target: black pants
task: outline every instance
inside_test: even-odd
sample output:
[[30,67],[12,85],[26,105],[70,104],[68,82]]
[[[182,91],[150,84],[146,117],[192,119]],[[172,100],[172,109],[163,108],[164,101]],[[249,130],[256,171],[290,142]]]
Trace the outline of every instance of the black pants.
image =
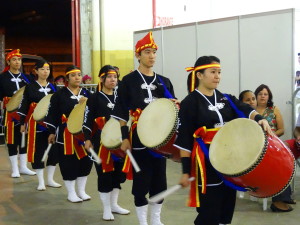
[[138,207],[143,206],[148,204],[146,196],[149,192],[149,198],[167,189],[166,174],[166,158],[161,158],[156,157],[149,153],[149,149],[143,150],[133,150],[132,153],[139,166],[141,170],[138,174],[134,170],[133,177],[133,182],[132,193],[135,199],[135,205]]
[[[48,145],[48,139],[49,133],[46,131],[42,132],[38,132],[36,133],[35,148],[34,161],[32,164],[32,168],[35,169],[41,169],[45,168],[45,166],[44,162],[41,162],[41,160]],[[58,151],[56,145],[53,145],[50,150],[48,156],[47,162],[47,166],[50,165],[55,166],[58,162]]]
[[[213,186],[207,186],[206,194],[199,193],[200,199],[200,207],[197,208],[198,215],[193,223],[196,225],[213,225],[226,224],[230,224],[233,216],[235,206],[236,198],[236,191],[226,186],[222,183],[221,185]],[[201,193],[201,189],[199,186],[200,191]]]
[[59,162],[60,170],[64,181],[65,180],[76,180],[78,177],[87,176],[90,174],[92,167],[93,163],[89,156],[86,156],[80,159],[81,160],[78,159],[76,154],[70,155],[65,155],[64,152],[64,145],[60,144],[57,144],[58,148]]
[[[126,180],[126,174],[122,172],[122,169],[124,164],[124,160],[120,159],[119,161],[114,161],[114,171],[104,173],[102,168],[102,164],[98,165],[99,164],[95,163],[95,167],[97,172],[98,178],[98,191],[101,192],[106,193],[110,192],[115,188],[121,189],[121,188],[120,184],[125,182]],[[100,144],[100,139],[101,131],[100,133],[99,130],[94,135],[92,140],[95,151],[98,155],[99,152]]]
[[[18,150],[19,150],[19,154],[25,154],[27,153],[26,140],[25,143],[25,147],[23,148],[21,148],[21,138],[22,136],[20,130],[20,124],[15,126],[14,127],[14,144],[7,144],[8,152],[9,156],[13,156],[18,154]],[[5,137],[6,135],[6,127],[5,129]]]
[[120,184],[125,182],[126,180],[126,174],[122,172],[122,170],[124,163],[123,161],[119,162],[114,162],[114,171],[103,173],[102,166],[95,163],[95,167],[97,172],[98,178],[98,191],[101,192],[107,193],[112,191],[115,188],[121,189],[121,188]]
[[291,190],[291,186],[289,185],[282,193],[272,198],[272,202],[281,201],[290,201],[291,199],[291,194],[292,194]]

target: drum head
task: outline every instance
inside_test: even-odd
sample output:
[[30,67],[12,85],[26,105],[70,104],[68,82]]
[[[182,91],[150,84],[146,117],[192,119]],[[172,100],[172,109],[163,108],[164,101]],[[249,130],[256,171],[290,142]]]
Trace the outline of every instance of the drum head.
[[11,97],[11,98],[7,104],[6,106],[6,110],[9,112],[13,112],[17,110],[22,100],[24,91],[25,90],[25,86],[21,88]]
[[48,109],[50,102],[50,100],[53,94],[48,94],[39,101],[34,110],[33,115],[33,119],[38,122],[42,121],[45,117],[47,115]]
[[217,133],[213,139],[209,151],[209,155],[212,166],[217,170],[222,173],[226,175],[232,175],[244,172],[252,166],[258,161],[265,146],[265,137],[264,133],[262,129],[255,121],[249,119],[240,118],[231,121],[225,124]]
[[84,117],[85,110],[87,99],[86,97],[84,100],[81,100],[80,98],[80,102],[76,105],[75,105],[68,118],[67,127],[71,134],[78,134],[82,132],[82,128]]
[[172,137],[175,132],[176,132],[176,128],[178,124],[178,110],[176,104],[170,100],[165,98],[160,98],[150,103],[143,111],[138,121],[137,128],[137,133],[142,144],[149,148],[157,148],[161,146],[166,144]]
[[120,125],[119,121],[112,117],[106,122],[106,123],[103,128],[101,134],[101,141],[104,146],[108,149],[116,149],[120,147],[122,141],[122,137],[121,132]]

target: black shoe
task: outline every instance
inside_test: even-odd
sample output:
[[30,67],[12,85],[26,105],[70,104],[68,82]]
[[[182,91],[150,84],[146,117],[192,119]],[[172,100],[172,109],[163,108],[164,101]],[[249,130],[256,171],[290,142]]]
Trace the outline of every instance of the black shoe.
[[289,208],[286,210],[278,208],[273,204],[271,204],[270,209],[274,212],[289,212],[293,210],[293,209],[290,205]]
[[296,204],[296,201],[292,199],[291,199],[287,201],[283,201],[284,203],[291,204]]

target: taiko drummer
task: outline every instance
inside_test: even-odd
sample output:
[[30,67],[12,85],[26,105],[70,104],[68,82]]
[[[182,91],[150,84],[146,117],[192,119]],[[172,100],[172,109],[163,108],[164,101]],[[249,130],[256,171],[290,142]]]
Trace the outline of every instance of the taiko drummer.
[[[35,81],[26,86],[24,91],[23,98],[19,107],[18,113],[20,117],[21,126],[20,131],[25,132],[27,124],[28,128],[28,139],[27,146],[28,162],[31,162],[32,168],[36,170],[37,175],[38,179],[38,185],[37,190],[41,191],[46,189],[43,175],[45,166],[43,161],[41,161],[48,144],[48,138],[49,134],[45,124],[41,122],[39,123],[33,119],[33,112],[38,102],[44,97],[55,92],[56,92],[56,87],[48,80],[51,80],[50,71],[50,64],[44,60],[39,60],[35,65],[34,69],[37,77]],[[50,153],[47,162],[47,175],[48,181],[46,185],[57,188],[62,186],[55,182],[53,178],[56,166],[58,159],[57,152],[53,149]],[[46,105],[45,108],[49,108]]]
[[[120,207],[117,202],[121,186],[120,184],[125,182],[126,178],[126,174],[122,172],[124,161],[124,159],[113,154],[101,144],[100,146],[101,132],[105,124],[109,119],[116,102],[117,96],[115,91],[118,83],[118,74],[115,68],[110,65],[105,65],[99,72],[100,81],[98,85],[98,91],[90,96],[87,103],[83,128],[84,126],[85,145],[86,149],[93,148],[99,154],[102,161],[101,165],[95,164],[98,177],[98,189],[103,206],[103,220],[114,220],[114,217],[112,213],[117,213],[122,215],[126,215],[130,213],[130,211]],[[97,126],[97,130],[93,135],[94,127]]]
[[[27,156],[26,147],[21,146],[21,138],[19,116],[16,112],[8,112],[6,109],[4,113],[5,116],[3,120],[5,128],[5,135],[6,143],[8,148],[8,152],[12,170],[11,177],[20,177],[20,174],[35,175],[36,173],[32,171],[27,168]],[[6,61],[8,65],[0,76],[0,101],[3,101],[3,108],[5,109],[11,98],[18,90],[33,81],[33,78],[20,72],[22,63],[22,56],[19,49],[17,49],[10,52],[6,55]],[[18,152],[20,159],[20,169],[18,166]],[[19,108],[17,106],[16,110]]]
[[221,71],[220,60],[214,56],[203,56],[198,59],[193,67],[187,68],[187,71],[192,71],[191,75],[190,84],[197,85],[190,88],[191,92],[181,103],[179,115],[180,122],[178,138],[175,142],[175,146],[181,150],[182,171],[183,173],[180,182],[183,186],[188,186],[190,182],[188,180],[191,175],[197,178],[191,184],[191,193],[189,201],[189,206],[197,208],[198,215],[193,224],[200,225],[208,225],[230,224],[232,219],[235,205],[236,191],[226,186],[213,168],[208,159],[205,158],[200,146],[195,141],[195,137],[201,137],[208,148],[213,135],[226,123],[238,117],[240,113],[244,113],[245,117],[256,121],[263,126],[264,130],[271,134],[272,132],[266,120],[263,120],[261,116],[247,104],[241,102],[231,95],[225,95],[216,89],[218,87],[221,77]]
[[[148,224],[147,222],[148,202],[145,196],[149,193],[150,197],[165,190],[167,186],[166,177],[166,159],[158,156],[141,144],[135,128],[132,132],[132,143],[129,142],[128,128],[126,124],[129,118],[128,108],[133,116],[133,124],[135,127],[141,112],[147,105],[156,99],[165,97],[172,98],[174,95],[173,87],[169,79],[156,73],[152,69],[155,63],[156,57],[157,46],[152,36],[152,32],[150,32],[144,37],[138,41],[135,47],[135,55],[139,62],[139,68],[123,78],[118,90],[118,98],[112,116],[120,121],[123,141],[121,148],[123,150],[131,149],[131,144],[133,149],[132,153],[141,169],[141,173],[133,173],[133,183],[132,192],[134,196],[134,201],[136,208],[139,224],[144,225]],[[150,205],[151,224],[156,225],[161,225],[160,216],[162,206],[162,202],[159,204]]]
[[[86,194],[85,189],[87,181],[87,177],[90,173],[92,166],[92,162],[87,151],[84,148],[83,142],[80,141],[70,133],[67,127],[68,118],[75,105],[79,103],[81,98],[88,97],[90,93],[85,89],[80,87],[81,81],[82,81],[81,70],[75,66],[71,66],[66,69],[66,86],[57,91],[51,98],[49,109],[44,122],[46,123],[50,134],[48,138],[48,143],[56,143],[58,150],[60,170],[68,193],[67,199],[71,202],[81,202],[92,198]],[[76,183],[78,192],[75,191],[75,185]]]

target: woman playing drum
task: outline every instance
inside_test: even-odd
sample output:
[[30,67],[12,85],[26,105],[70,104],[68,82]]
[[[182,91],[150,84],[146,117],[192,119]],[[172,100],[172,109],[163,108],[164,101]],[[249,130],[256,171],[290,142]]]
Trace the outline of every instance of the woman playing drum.
[[[37,190],[41,191],[46,189],[43,174],[45,166],[41,160],[46,149],[48,142],[48,138],[49,134],[47,130],[46,125],[42,123],[37,123],[33,118],[33,112],[35,108],[37,103],[44,97],[55,92],[56,92],[56,87],[52,84],[48,82],[50,73],[50,67],[49,63],[44,60],[38,61],[35,65],[35,72],[37,75],[37,80],[33,82],[26,86],[24,91],[23,98],[19,107],[18,113],[20,117],[21,128],[20,129],[21,133],[26,131],[25,124],[25,119],[27,116],[28,120],[26,123],[28,123],[28,139],[27,148],[28,162],[32,162],[32,168],[36,170],[37,175],[39,183],[37,189]],[[52,150],[49,155],[47,162],[48,180],[47,185],[51,187],[61,187],[61,185],[55,182],[53,178],[56,166],[58,162],[58,158],[57,151]]]
[[[51,99],[48,114],[45,120],[50,133],[48,140],[49,143],[54,143],[56,142],[58,150],[60,170],[68,193],[68,200],[71,202],[80,202],[84,200],[88,200],[92,197],[86,194],[85,189],[87,177],[90,173],[92,166],[92,162],[89,157],[83,146],[83,143],[70,133],[66,125],[69,115],[76,104],[78,104],[81,98],[88,97],[89,94],[87,90],[79,87],[82,79],[81,72],[79,68],[75,66],[71,66],[67,68],[66,73],[67,86],[62,88],[54,94]],[[75,190],[75,182],[77,183],[78,189],[78,196]]]
[[[98,86],[99,91],[89,97],[87,104],[84,125],[85,142],[85,146],[87,150],[94,147],[102,160],[101,166],[95,163],[96,170],[98,175],[98,189],[104,210],[103,215],[103,220],[114,220],[114,217],[112,213],[116,213],[125,215],[131,212],[120,207],[117,203],[119,192],[121,188],[120,184],[125,182],[126,178],[126,174],[122,172],[124,161],[123,159],[113,155],[102,145],[100,145],[101,131],[106,121],[109,119],[115,104],[117,96],[114,90],[118,82],[118,77],[117,72],[114,67],[110,65],[103,66],[99,72],[100,82]],[[93,128],[96,124],[97,130],[93,136],[91,136]]]
[[[231,223],[235,205],[236,191],[226,186],[213,168],[208,159],[204,158],[202,151],[199,150],[199,145],[194,144],[194,137],[201,137],[208,148],[214,134],[226,123],[238,117],[236,112],[237,110],[232,108],[232,103],[249,118],[256,121],[264,127],[264,129],[271,133],[268,123],[256,112],[248,105],[240,102],[234,97],[230,95],[224,95],[216,89],[220,81],[221,75],[220,60],[214,56],[202,56],[196,61],[195,66],[187,71],[193,71],[198,82],[198,86],[192,89],[193,91],[182,101],[179,114],[180,124],[178,137],[175,144],[181,151],[183,174],[181,178],[180,183],[185,187],[189,185],[189,177],[199,173],[199,176],[192,182],[189,206],[197,207],[198,216],[193,223],[197,225],[212,225],[227,224]],[[202,159],[198,166],[195,162],[200,157]],[[192,85],[196,81],[192,79]],[[198,181],[200,189],[198,193]]]

